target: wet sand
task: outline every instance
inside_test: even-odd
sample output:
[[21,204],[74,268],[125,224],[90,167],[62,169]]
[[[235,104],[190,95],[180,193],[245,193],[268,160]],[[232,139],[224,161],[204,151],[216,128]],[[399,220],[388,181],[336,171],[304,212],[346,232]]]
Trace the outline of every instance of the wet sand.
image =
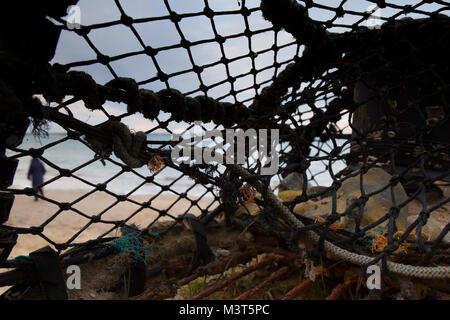
[[[57,204],[44,200],[34,201],[33,197],[17,195],[7,224],[16,227],[24,227],[39,226],[47,222],[44,229],[44,235],[56,243],[63,243],[70,240],[75,234],[87,224],[90,220],[73,210],[62,211],[56,217],[52,218],[60,209]],[[71,206],[90,217],[97,215],[110,206],[117,202],[116,198],[104,192],[96,192]],[[162,194],[152,201],[151,207],[161,210],[167,210],[168,215],[177,216],[185,212],[191,205],[189,200],[181,199],[172,206],[177,197],[174,193],[167,192]],[[13,258],[19,255],[26,255],[49,244],[45,239],[37,235],[24,234],[19,236],[17,243],[9,257]],[[102,220],[111,221],[124,220],[141,207],[137,204],[128,201],[124,201],[117,204],[105,212],[102,216]],[[54,201],[71,203],[88,192],[84,190],[45,190],[45,196]],[[114,225],[102,223],[93,223],[72,241],[76,243],[83,242],[97,237],[110,230]],[[144,208],[126,223],[133,223],[141,228],[145,227],[158,217],[158,212],[150,208]],[[188,210],[191,214],[200,214],[200,208],[205,208],[213,201],[213,197],[204,197],[198,202],[198,206],[194,206]],[[129,198],[139,203],[150,201],[153,195],[136,195]],[[109,236],[118,235],[116,231],[112,231]],[[166,216],[159,219],[172,219]]]

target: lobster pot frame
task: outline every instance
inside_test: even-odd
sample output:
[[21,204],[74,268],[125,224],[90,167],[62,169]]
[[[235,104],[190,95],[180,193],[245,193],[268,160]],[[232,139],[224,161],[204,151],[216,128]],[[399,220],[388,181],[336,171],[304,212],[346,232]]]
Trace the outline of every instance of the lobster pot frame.
[[[186,3],[168,0],[141,2],[109,0],[101,14],[86,1],[48,1],[25,8],[16,5],[2,13],[0,56],[0,268],[0,285],[10,287],[2,298],[94,298],[102,287],[103,298],[133,297],[159,299],[181,295],[185,298],[204,298],[263,268],[273,271],[259,285],[233,296],[215,296],[244,299],[255,296],[266,286],[281,281],[287,289],[274,289],[277,298],[293,299],[312,286],[317,275],[329,277],[334,289],[316,297],[342,298],[350,287],[361,297],[360,284],[369,265],[378,265],[401,296],[412,281],[431,280],[435,296],[448,291],[449,267],[450,138],[448,128],[450,71],[448,65],[450,34],[449,2],[438,0],[396,4],[386,1],[334,1],[334,5],[319,1],[222,1],[205,0]],[[111,265],[112,274],[93,277],[89,288],[76,294],[67,289],[67,266],[82,265],[82,273],[96,274],[103,264]],[[220,274],[231,267],[238,267],[243,274],[203,291],[186,293],[200,275]],[[46,167],[46,180],[31,188],[27,179],[28,165],[37,158]],[[309,282],[289,283],[289,275],[299,271]],[[24,204],[37,200],[29,213]],[[334,270],[335,261],[344,265]]]

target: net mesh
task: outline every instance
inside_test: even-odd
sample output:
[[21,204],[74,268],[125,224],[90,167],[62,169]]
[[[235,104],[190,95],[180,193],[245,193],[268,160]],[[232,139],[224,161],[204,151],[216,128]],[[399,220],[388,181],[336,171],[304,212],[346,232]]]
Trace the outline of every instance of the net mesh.
[[[449,140],[446,128],[449,96],[449,2],[443,1],[388,2],[382,1],[231,1],[225,5],[220,1],[197,1],[188,6],[179,6],[176,1],[158,1],[153,11],[140,10],[128,1],[115,0],[105,5],[105,21],[89,24],[82,22],[80,28],[71,29],[62,15],[51,14],[52,26],[62,31],[59,46],[50,65],[36,63],[38,73],[30,90],[18,90],[16,84],[1,83],[5,98],[17,94],[23,103],[2,121],[17,129],[29,117],[33,118],[35,134],[40,134],[42,144],[13,143],[5,137],[6,159],[28,161],[37,156],[49,169],[53,176],[41,184],[43,188],[58,187],[69,179],[88,189],[82,196],[62,202],[43,195],[32,188],[10,186],[2,192],[19,196],[33,196],[55,205],[55,210],[41,223],[32,226],[4,225],[8,230],[44,239],[61,254],[70,248],[88,246],[102,241],[138,216],[146,216],[146,223],[139,225],[141,232],[147,232],[156,222],[166,219],[177,225],[187,213],[196,213],[203,219],[219,205],[244,203],[255,190],[249,183],[257,180],[263,186],[254,200],[261,204],[266,217],[277,213],[267,196],[267,190],[276,188],[283,179],[297,172],[297,188],[281,183],[278,190],[284,204],[304,225],[303,229],[290,226],[299,233],[311,229],[320,236],[316,251],[323,251],[325,239],[350,251],[384,260],[394,257],[412,264],[435,266],[448,264],[448,243],[444,240],[450,227],[445,206],[450,200],[446,187],[449,173]],[[279,129],[280,144],[275,148],[280,160],[278,174],[261,176],[261,162],[248,153],[243,165],[254,178],[242,178],[224,164],[174,163],[170,156],[174,135],[187,133],[195,128],[203,132],[230,128],[253,129]],[[45,229],[60,216],[79,215],[87,221],[63,242],[57,241]],[[112,204],[95,212],[78,205],[96,193],[106,193]],[[126,49],[105,46],[104,37],[113,42],[116,35],[124,36]],[[124,201],[137,209],[119,215],[109,214]],[[55,138],[45,137],[45,123],[63,132]],[[63,49],[82,51],[75,59],[64,61]],[[158,201],[169,194],[175,198],[168,207],[157,206]],[[100,230],[93,240],[82,238],[87,229]],[[112,168],[109,179],[97,178],[95,172]],[[132,196],[140,191],[150,195],[146,201],[137,201]],[[124,177],[133,182],[125,193],[119,186]],[[9,66],[10,55],[1,58],[3,71]],[[437,212],[439,224],[433,230],[430,220]],[[83,156],[59,154],[69,148]],[[283,199],[280,194],[289,190],[298,192]],[[438,193],[439,200],[432,202],[429,195]],[[7,105],[13,109],[17,100],[10,99]],[[39,100],[32,100],[28,93],[39,95]],[[238,192],[248,183],[248,193]],[[73,157],[70,169],[64,161]],[[177,177],[167,182],[167,174]]]

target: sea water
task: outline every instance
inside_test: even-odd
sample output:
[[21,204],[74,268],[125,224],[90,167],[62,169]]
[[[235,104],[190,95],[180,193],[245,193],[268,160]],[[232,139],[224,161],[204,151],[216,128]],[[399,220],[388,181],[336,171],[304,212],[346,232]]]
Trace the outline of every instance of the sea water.
[[[107,183],[107,189],[117,194],[138,194],[152,195],[158,193],[161,189],[159,185],[163,186],[170,185],[176,180],[171,189],[181,193],[196,183],[190,178],[182,175],[179,171],[166,167],[154,177],[155,183],[147,183],[135,190],[145,180],[132,172],[121,172],[121,167],[107,160],[103,163],[99,160],[88,164],[95,156],[95,152],[80,141],[68,139],[44,150],[43,157],[59,168],[73,170],[73,177],[61,177],[46,185],[44,189],[71,190],[90,190],[94,187],[83,181],[85,180],[93,184],[104,183],[114,176],[119,174],[116,178]],[[22,150],[36,149],[65,139],[66,134],[50,134],[46,137],[36,137],[30,134],[26,134],[22,143],[18,148]],[[28,169],[32,158],[28,156],[18,157],[19,162],[12,188],[23,188],[31,186],[31,182],[27,178]],[[50,164],[43,162],[46,169],[45,182],[53,179],[59,175],[58,169]],[[150,134],[148,140],[167,141],[171,139],[171,134]],[[152,175],[147,167],[144,166],[133,170],[144,177]],[[203,186],[197,185],[188,194],[202,195],[206,190]],[[115,155],[111,155],[111,159],[117,162],[122,163]],[[8,150],[6,156],[13,156],[15,152]]]
[[[95,154],[92,150],[80,141],[69,139],[65,140],[66,134],[51,133],[47,136],[36,137],[27,133],[18,149],[22,150],[37,149],[52,143],[60,142],[44,150],[43,157],[59,168],[73,170],[73,177],[61,177],[44,186],[46,189],[69,190],[90,190],[94,187],[83,181],[87,181],[94,185],[108,181],[112,176],[119,175],[107,184],[107,189],[117,194],[154,195],[161,191],[161,186],[170,185],[170,189],[181,194],[195,184],[194,180],[174,169],[167,167],[154,176],[154,183],[149,182],[137,188],[144,180],[132,172],[121,172],[121,167],[107,160],[103,164],[100,160],[84,165],[94,158]],[[328,163],[321,161],[312,161],[309,169],[308,178],[313,179],[311,184],[330,186],[332,180],[327,170]],[[27,179],[28,169],[32,158],[28,156],[17,157],[19,161],[12,188],[22,189],[31,186],[31,181]],[[46,169],[45,182],[54,179],[59,175],[59,171],[49,163],[43,163]],[[168,134],[153,133],[148,135],[148,141],[170,141],[172,137]],[[206,191],[205,187],[198,184],[188,191],[188,195],[200,196]],[[342,161],[332,163],[333,172],[336,173],[346,166]],[[132,169],[144,177],[151,175],[147,167]],[[322,151],[316,155],[324,156],[331,148],[331,144],[321,144]],[[279,180],[275,176],[270,183],[274,188]],[[120,159],[111,154],[111,160],[121,163]],[[8,150],[6,156],[14,156],[15,152]],[[155,144],[148,147],[160,147]],[[337,141],[341,144],[345,141]]]

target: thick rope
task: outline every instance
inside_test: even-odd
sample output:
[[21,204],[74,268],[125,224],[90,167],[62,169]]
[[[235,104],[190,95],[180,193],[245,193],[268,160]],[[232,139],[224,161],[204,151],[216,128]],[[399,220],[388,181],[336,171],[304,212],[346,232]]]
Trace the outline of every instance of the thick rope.
[[97,154],[104,158],[110,155],[112,151],[120,159],[128,166],[132,168],[138,168],[148,163],[148,159],[142,159],[142,151],[145,150],[146,144],[146,134],[143,132],[138,132],[134,133],[124,124],[118,121],[109,121],[100,126],[100,128],[109,134],[112,138],[112,144],[108,144],[93,137],[86,136],[86,139]]
[[[391,272],[405,276],[426,279],[445,279],[450,278],[450,267],[448,266],[427,267],[406,265],[389,261],[387,261],[387,269]],[[325,252],[343,260],[347,261],[360,266],[368,265],[375,259],[370,257],[354,253],[341,248],[326,240],[325,239],[324,246]],[[299,229],[304,227],[303,223],[295,217],[293,213],[285,206],[280,201],[271,190],[267,190],[267,199],[276,212],[282,216],[287,222]],[[237,165],[229,165],[228,168],[234,173],[243,177],[249,177],[250,173],[243,168]],[[307,231],[307,235],[313,242],[318,242],[320,237],[314,231]],[[259,191],[263,192],[261,184],[254,180],[248,182]]]
[[249,117],[250,112],[246,106],[239,103],[219,102],[212,98],[203,96],[189,97],[185,96],[179,91],[175,89],[164,89],[158,92],[145,89],[139,89],[135,80],[130,78],[115,78],[103,86],[96,83],[89,74],[78,71],[71,71],[67,73],[57,73],[50,66],[47,71],[57,80],[52,83],[40,83],[39,91],[50,101],[58,101],[66,95],[73,95],[82,99],[88,109],[93,110],[100,109],[106,100],[127,103],[127,111],[132,114],[140,112],[146,119],[155,120],[161,111],[170,113],[174,121],[201,121],[206,123],[211,121],[228,127],[236,123],[240,123]]

